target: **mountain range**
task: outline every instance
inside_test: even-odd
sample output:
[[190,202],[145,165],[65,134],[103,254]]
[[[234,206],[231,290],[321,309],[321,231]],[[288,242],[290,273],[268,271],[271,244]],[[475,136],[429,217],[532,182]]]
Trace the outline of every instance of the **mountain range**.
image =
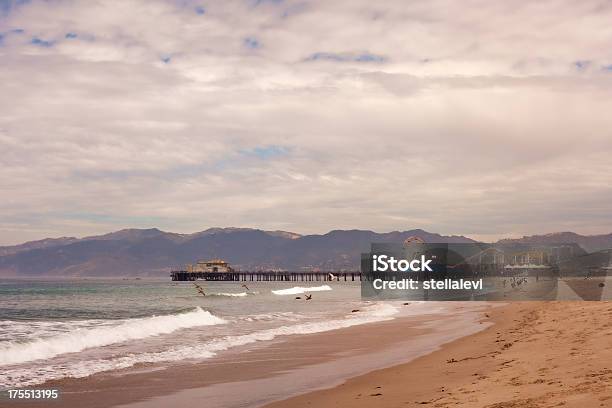
[[[180,234],[153,229],[126,229],[103,235],[82,238],[66,237],[27,242],[20,245],[0,247],[0,277],[75,276],[167,276],[169,270],[200,259],[223,258],[235,267],[245,270],[257,270],[280,269],[297,271],[307,269],[336,270],[359,270],[360,253],[368,251],[371,242],[402,242],[409,237],[418,237],[427,242],[469,243],[476,241],[464,236],[447,236],[428,232],[420,229],[382,233],[365,230],[335,230],[319,235],[304,235],[283,231],[269,231],[246,228],[213,228],[191,234]],[[532,244],[577,243],[589,252],[612,248],[612,234],[585,236],[569,232],[529,236],[518,239],[502,240],[499,243],[527,243]]]

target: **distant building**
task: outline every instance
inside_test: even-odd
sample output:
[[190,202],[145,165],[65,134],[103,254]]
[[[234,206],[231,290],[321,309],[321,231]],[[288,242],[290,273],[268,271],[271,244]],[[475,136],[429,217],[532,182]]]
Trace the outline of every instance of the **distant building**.
[[229,273],[234,272],[234,269],[225,261],[221,259],[214,259],[206,261],[201,260],[194,264],[187,264],[187,271],[191,273],[195,272],[214,273]]
[[505,252],[497,248],[493,247],[488,247],[477,253],[465,259],[466,264],[477,265],[487,264],[490,265],[504,265],[506,261],[506,256]]

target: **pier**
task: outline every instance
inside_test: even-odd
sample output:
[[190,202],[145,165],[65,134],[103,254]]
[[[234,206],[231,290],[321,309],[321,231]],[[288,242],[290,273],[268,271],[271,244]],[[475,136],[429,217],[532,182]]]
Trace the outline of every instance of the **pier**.
[[193,281],[197,280],[214,281],[281,281],[285,282],[306,281],[361,281],[361,272],[279,272],[267,271],[245,272],[234,271],[228,272],[206,272],[182,270],[177,270],[169,272],[173,281]]

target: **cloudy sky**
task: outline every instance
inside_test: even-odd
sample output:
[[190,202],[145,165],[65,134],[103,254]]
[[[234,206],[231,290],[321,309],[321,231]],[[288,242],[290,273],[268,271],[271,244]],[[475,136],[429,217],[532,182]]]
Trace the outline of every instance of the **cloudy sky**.
[[383,1],[340,0],[112,1],[0,1],[0,245],[54,236],[83,236],[130,227],[154,227],[177,232],[192,232],[215,226],[239,226],[313,233],[350,228],[384,231],[417,228],[484,239],[568,230],[584,233],[612,232],[612,3],[608,1]]

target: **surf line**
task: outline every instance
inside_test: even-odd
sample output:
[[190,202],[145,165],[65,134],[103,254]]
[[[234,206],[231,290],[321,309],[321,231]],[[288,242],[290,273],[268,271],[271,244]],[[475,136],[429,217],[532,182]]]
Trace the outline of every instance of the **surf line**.
[[481,290],[483,287],[483,283],[482,279],[477,280],[451,279],[437,280],[433,279],[423,281],[422,283],[417,280],[412,279],[390,280],[374,279],[372,282],[374,289],[381,290],[385,289],[396,290],[416,290],[420,289],[431,290]]

